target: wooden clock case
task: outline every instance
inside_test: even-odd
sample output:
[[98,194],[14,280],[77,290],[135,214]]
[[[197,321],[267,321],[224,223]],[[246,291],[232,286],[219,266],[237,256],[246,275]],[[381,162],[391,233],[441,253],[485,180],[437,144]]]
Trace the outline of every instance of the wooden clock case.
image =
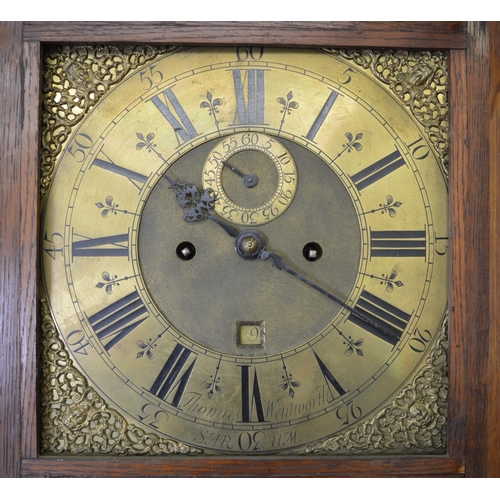
[[[190,22],[119,23],[97,22],[1,22],[0,27],[0,125],[2,146],[0,150],[0,295],[0,477],[67,476],[190,476],[259,477],[272,476],[379,477],[383,476],[500,477],[500,311],[498,306],[500,205],[500,22],[254,22],[214,23]],[[449,51],[450,163],[450,310],[448,437],[447,454],[439,456],[417,456],[246,458],[158,457],[118,458],[52,457],[40,455],[37,380],[38,287],[39,163],[40,75],[43,44],[122,43],[240,45],[422,49]]]

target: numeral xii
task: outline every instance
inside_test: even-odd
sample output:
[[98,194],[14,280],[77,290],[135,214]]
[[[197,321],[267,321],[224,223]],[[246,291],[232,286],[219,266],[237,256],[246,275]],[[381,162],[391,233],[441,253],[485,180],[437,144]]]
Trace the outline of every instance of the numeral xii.
[[[268,70],[258,69],[252,69],[242,70],[232,70],[236,101],[236,109],[232,125],[264,124],[265,72]],[[245,82],[246,84],[246,93],[245,90]]]

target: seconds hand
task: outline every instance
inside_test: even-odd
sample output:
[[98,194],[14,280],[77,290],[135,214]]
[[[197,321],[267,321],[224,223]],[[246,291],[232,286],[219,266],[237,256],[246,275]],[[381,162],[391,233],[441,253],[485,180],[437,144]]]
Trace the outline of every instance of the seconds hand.
[[248,188],[252,188],[257,185],[258,180],[256,176],[253,174],[245,174],[232,165],[225,161],[221,161],[224,166],[225,166],[242,178],[245,186]]

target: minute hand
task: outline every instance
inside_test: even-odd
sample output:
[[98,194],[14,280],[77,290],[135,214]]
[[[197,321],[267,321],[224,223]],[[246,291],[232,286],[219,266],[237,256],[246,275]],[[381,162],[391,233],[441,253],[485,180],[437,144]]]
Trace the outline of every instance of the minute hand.
[[394,335],[388,331],[382,326],[358,310],[350,306],[340,299],[315,283],[299,273],[285,263],[280,256],[274,253],[264,250],[259,257],[264,260],[271,259],[275,267],[280,270],[284,270],[324,295],[349,311],[355,316],[367,324],[375,328],[387,336],[393,339]]

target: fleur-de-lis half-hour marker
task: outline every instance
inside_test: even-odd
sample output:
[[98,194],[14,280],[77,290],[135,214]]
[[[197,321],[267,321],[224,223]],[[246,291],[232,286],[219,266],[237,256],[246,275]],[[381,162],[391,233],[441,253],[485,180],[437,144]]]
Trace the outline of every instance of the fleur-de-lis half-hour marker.
[[128,280],[129,276],[119,279],[117,275],[112,276],[109,272],[106,271],[102,273],[103,282],[98,282],[96,286],[98,288],[105,288],[106,294],[113,294],[113,286],[119,286],[121,281]]
[[137,341],[137,345],[140,349],[135,358],[141,358],[145,355],[150,360],[154,359],[153,349],[157,347],[157,343],[161,338],[167,330],[165,330],[154,339],[154,341],[151,337],[147,343],[142,340]]
[[288,373],[286,365],[282,356],[283,367],[284,373],[286,374],[282,375],[283,383],[278,386],[280,391],[284,391],[288,389],[288,393],[290,397],[294,398],[295,392],[292,388],[297,388],[301,386],[301,381],[293,381],[293,375]]
[[342,332],[338,332],[344,339],[344,345],[347,345],[348,347],[344,354],[348,357],[352,355],[354,352],[359,356],[363,357],[363,351],[359,347],[363,345],[364,341],[362,338],[356,341],[353,340],[351,336],[346,337]]
[[101,217],[105,218],[111,214],[116,215],[119,213],[127,214],[131,214],[133,213],[126,210],[120,209],[118,203],[114,203],[113,196],[107,196],[105,199],[105,203],[99,202],[95,203],[96,207],[101,210]]
[[379,207],[362,213],[365,214],[379,212],[383,214],[387,213],[391,218],[395,218],[397,214],[396,209],[402,206],[403,203],[399,201],[395,201],[391,195],[387,195],[386,198],[387,202],[379,204]]
[[381,284],[385,284],[386,286],[386,291],[390,293],[394,290],[394,285],[398,287],[404,286],[403,282],[399,280],[396,281],[397,273],[395,270],[392,270],[389,276],[382,274],[382,279]]
[[336,159],[342,156],[346,151],[349,153],[354,150],[361,151],[363,147],[360,141],[363,137],[363,133],[358,133],[355,137],[352,133],[348,132],[344,134],[348,141],[348,142],[342,145],[343,147],[342,151],[337,155]]
[[214,391],[221,393],[225,392],[221,386],[220,387],[220,382],[221,378],[217,376],[220,368],[220,358],[214,375],[210,375],[209,380],[204,382],[201,384],[203,388],[209,391],[207,395],[209,399],[212,399],[215,393]]
[[401,281],[396,279],[398,275],[396,270],[392,270],[389,275],[382,274],[382,276],[368,275],[367,276],[373,279],[380,280],[380,285],[384,285],[387,292],[391,294],[395,287],[401,287],[405,284]]
[[153,143],[153,141],[155,137],[154,133],[150,132],[152,133],[147,134],[146,138],[140,133],[136,133],[137,138],[141,141],[136,145],[136,150],[142,150],[144,147],[150,153],[152,152],[157,145],[157,144]]
[[208,101],[203,101],[199,104],[201,108],[207,108],[210,116],[213,116],[215,125],[219,131],[219,122],[216,115],[219,113],[218,107],[222,105],[224,101],[220,98],[215,98],[214,100],[212,95],[208,90],[206,96]]
[[286,97],[286,99],[282,97],[277,97],[277,102],[283,106],[280,112],[283,114],[279,129],[280,133],[284,123],[287,115],[291,115],[292,110],[298,109],[299,105],[297,101],[292,101],[293,96],[293,92],[290,90]]

